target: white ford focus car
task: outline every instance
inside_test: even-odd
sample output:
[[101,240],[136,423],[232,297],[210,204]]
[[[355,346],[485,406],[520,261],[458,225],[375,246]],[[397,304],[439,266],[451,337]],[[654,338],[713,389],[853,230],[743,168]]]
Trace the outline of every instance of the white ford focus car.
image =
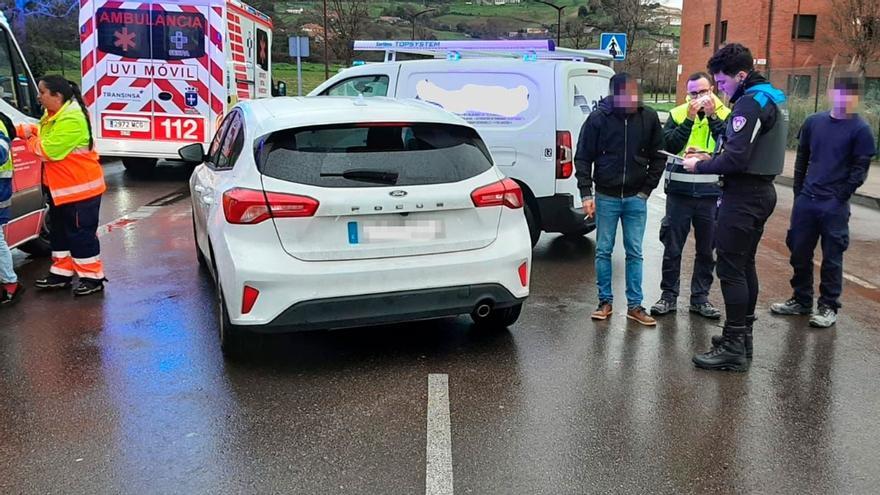
[[515,323],[530,289],[531,243],[523,209],[523,195],[517,183],[502,176],[476,130],[458,117],[419,101],[330,97],[326,98],[280,98],[242,102],[226,116],[207,153],[199,143],[180,149],[183,160],[200,163],[190,179],[196,247],[199,260],[209,268],[217,283],[221,346],[226,355],[237,352],[248,332],[281,332],[346,328],[467,314],[479,325],[504,327]]

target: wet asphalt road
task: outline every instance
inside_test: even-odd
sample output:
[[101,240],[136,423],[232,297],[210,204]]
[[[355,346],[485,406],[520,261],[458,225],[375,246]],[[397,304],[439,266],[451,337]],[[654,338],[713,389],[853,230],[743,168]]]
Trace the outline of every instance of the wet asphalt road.
[[[128,177],[119,164],[108,164],[103,224],[136,213],[104,231],[103,254],[111,282],[105,295],[76,301],[68,294],[29,292],[19,306],[0,312],[0,493],[424,493],[426,476],[426,414],[429,373],[448,374],[454,487],[456,493],[880,493],[877,454],[880,450],[880,337],[876,319],[880,311],[880,247],[879,212],[854,206],[847,272],[860,282],[846,282],[841,319],[833,331],[808,330],[806,318],[781,319],[766,314],[769,302],[787,298],[789,273],[784,238],[791,201],[791,190],[780,186],[780,201],[758,258],[762,286],[753,367],[748,374],[709,373],[692,368],[690,355],[704,349],[719,325],[684,313],[664,319],[655,330],[626,321],[619,307],[610,321],[594,325],[587,316],[596,304],[592,236],[574,242],[546,234],[536,250],[531,297],[518,324],[505,333],[475,333],[464,318],[389,327],[268,338],[245,363],[224,363],[217,344],[213,288],[195,262],[188,198],[174,195],[186,186],[187,169],[169,167],[150,180]],[[657,299],[662,246],[656,238],[664,202],[655,195],[651,200],[645,248],[645,305]],[[20,275],[28,285],[48,268],[46,260],[28,260],[20,253],[15,257]],[[623,252],[615,255],[615,293],[623,300]],[[687,303],[687,275],[680,303]],[[166,206],[142,208],[157,199]],[[711,299],[721,302],[716,283]]]

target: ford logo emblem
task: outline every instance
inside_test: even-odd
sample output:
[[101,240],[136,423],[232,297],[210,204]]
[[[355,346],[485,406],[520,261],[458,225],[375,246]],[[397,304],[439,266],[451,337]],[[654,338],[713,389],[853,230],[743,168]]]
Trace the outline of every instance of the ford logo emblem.
[[389,193],[392,197],[398,198],[406,196],[408,194],[406,191],[400,190],[396,190]]

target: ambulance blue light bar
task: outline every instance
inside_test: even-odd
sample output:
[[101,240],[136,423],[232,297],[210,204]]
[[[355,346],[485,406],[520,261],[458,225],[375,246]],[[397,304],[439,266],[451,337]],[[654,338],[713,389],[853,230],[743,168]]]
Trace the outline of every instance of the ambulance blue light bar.
[[403,51],[407,50],[444,51],[503,51],[507,52],[514,51],[532,51],[537,52],[541,51],[550,52],[555,51],[556,47],[553,40],[420,40],[416,41],[404,40],[354,41],[354,51]]

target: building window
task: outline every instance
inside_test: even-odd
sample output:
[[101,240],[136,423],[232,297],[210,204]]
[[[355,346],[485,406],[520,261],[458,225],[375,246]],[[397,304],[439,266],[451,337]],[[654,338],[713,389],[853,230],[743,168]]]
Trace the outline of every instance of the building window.
[[726,43],[727,39],[728,29],[728,20],[727,22],[726,20],[721,22],[720,29],[720,43]]
[[793,18],[792,39],[803,40],[814,40],[815,38],[817,15],[795,15]]
[[789,75],[788,80],[788,92],[791,96],[803,98],[810,96],[811,82],[811,75]]
[[711,26],[711,24],[705,24],[703,30],[703,46],[709,46],[710,42]]

